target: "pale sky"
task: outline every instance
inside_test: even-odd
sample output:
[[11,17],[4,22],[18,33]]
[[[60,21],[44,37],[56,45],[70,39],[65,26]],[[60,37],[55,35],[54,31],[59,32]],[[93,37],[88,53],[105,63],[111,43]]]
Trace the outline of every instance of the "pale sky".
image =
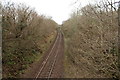
[[[58,24],[62,24],[62,20],[63,21],[67,20],[70,16],[70,15],[74,9],[78,7],[78,4],[74,5],[71,5],[76,1],[78,0],[4,0],[5,1],[9,1],[17,3],[23,3],[27,5],[33,7],[31,8],[35,8],[35,10],[36,10],[38,14],[43,14],[47,16],[51,16],[53,20],[57,22]],[[79,0],[81,2],[81,6],[84,6],[90,2],[91,3],[95,0]],[[96,0],[98,1],[100,0]]]

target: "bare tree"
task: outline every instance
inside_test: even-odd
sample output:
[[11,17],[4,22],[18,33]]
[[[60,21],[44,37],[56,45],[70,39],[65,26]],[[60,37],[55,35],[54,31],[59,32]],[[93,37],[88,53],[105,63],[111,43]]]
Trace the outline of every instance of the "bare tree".
[[[2,15],[2,29],[3,35],[2,33],[3,39],[3,67],[3,77],[18,77],[20,73],[22,70],[28,68],[24,65],[28,65],[32,63],[35,59],[38,54],[42,54],[47,48],[50,44],[50,43],[48,42],[52,40],[47,39],[49,35],[50,37],[52,32],[55,38],[55,29],[57,25],[58,24],[51,19],[47,19],[49,18],[42,16],[44,15],[38,15],[38,13],[32,8],[23,4],[16,5],[15,3],[10,3],[8,2],[7,4],[3,4]],[[52,37],[51,39],[53,39]]]

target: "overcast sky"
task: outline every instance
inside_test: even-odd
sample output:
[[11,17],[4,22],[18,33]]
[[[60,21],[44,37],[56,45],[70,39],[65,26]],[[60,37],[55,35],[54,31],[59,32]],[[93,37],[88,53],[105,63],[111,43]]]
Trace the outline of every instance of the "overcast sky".
[[[53,20],[57,22],[58,24],[62,24],[62,20],[63,21],[67,20],[70,16],[71,12],[77,7],[78,7],[78,4],[74,5],[71,5],[76,1],[78,0],[4,0],[5,2],[8,1],[14,2],[17,3],[23,3],[32,7],[36,9],[35,10],[39,13],[37,14],[43,14],[47,16],[51,16]],[[81,2],[81,6],[84,6],[90,2],[91,3],[93,3],[95,0],[83,0],[79,0]],[[100,1],[98,0],[96,0],[96,1]]]

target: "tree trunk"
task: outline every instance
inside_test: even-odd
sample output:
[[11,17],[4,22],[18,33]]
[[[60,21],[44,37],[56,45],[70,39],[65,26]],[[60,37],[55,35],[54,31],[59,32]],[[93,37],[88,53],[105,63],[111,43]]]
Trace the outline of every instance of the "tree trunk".
[[[119,72],[120,70],[120,4],[119,2],[118,14],[118,26],[119,24],[118,29],[118,62]],[[120,75],[120,73],[118,74]],[[120,76],[119,77],[120,80]]]

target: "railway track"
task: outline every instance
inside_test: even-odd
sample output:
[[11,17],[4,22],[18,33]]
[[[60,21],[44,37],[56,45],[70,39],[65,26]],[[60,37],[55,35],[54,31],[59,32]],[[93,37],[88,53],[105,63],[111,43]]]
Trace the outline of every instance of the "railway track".
[[63,58],[62,60],[63,56],[63,37],[61,32],[59,31],[56,39],[51,49],[48,54],[44,59],[41,64],[41,66],[40,66],[38,71],[37,71],[35,75],[35,79],[33,80],[37,80],[39,78],[49,78],[47,79],[52,78],[58,78],[63,77],[63,71],[62,66],[63,68],[62,64],[63,66]]

